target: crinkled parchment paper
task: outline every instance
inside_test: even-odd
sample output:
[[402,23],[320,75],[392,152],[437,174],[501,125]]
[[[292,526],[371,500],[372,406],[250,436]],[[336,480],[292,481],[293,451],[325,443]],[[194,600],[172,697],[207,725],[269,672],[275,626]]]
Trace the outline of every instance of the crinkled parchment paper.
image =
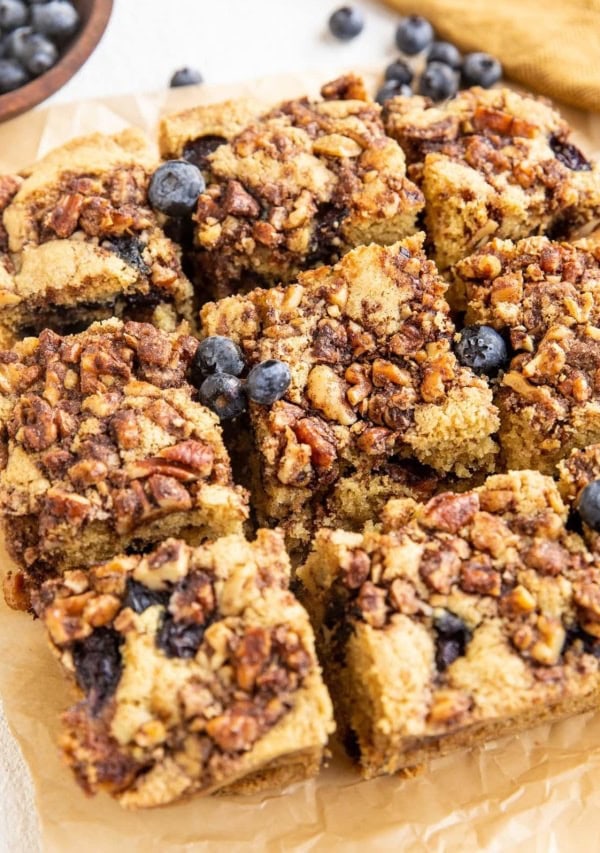
[[[171,850],[241,850],[250,846],[262,850],[376,850],[470,851],[475,850],[540,852],[597,849],[600,808],[600,714],[581,716],[439,760],[414,779],[383,778],[363,783],[343,756],[338,755],[318,779],[277,794],[239,798],[198,798],[156,811],[127,813],[105,796],[88,799],[77,788],[69,772],[63,768],[55,745],[59,714],[71,700],[69,688],[48,649],[41,626],[24,614],[10,611],[0,603],[0,690],[7,718],[30,767],[35,785],[44,849],[64,853],[94,853],[120,851],[147,853]],[[0,126],[0,171],[19,169],[72,136],[94,130],[115,131],[131,123],[152,131],[159,112],[248,93],[267,101],[317,90],[325,74],[263,80],[246,86],[176,90],[149,97],[112,99],[59,107],[26,115]],[[588,152],[600,152],[600,118],[566,110]],[[0,567],[9,564],[6,555],[0,551]]]

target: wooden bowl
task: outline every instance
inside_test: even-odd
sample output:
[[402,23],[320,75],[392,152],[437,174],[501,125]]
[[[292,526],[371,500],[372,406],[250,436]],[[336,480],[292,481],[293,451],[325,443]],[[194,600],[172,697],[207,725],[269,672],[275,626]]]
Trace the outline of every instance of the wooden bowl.
[[18,89],[0,96],[0,123],[30,109],[44,100],[62,87],[80,69],[98,44],[106,28],[112,10],[113,0],[74,0],[74,4],[80,13],[81,19],[80,29],[55,66],[44,74]]

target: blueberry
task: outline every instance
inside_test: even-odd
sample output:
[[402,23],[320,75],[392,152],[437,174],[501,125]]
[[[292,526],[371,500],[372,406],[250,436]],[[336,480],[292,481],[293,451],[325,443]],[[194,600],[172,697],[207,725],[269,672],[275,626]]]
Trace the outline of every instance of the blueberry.
[[472,634],[461,618],[448,611],[443,611],[434,618],[434,627],[436,631],[436,664],[439,671],[443,671],[459,657],[464,655]]
[[364,19],[360,10],[355,7],[345,6],[335,11],[329,18],[329,28],[334,37],[340,40],[345,41],[351,40],[361,33],[364,27]]
[[399,49],[404,53],[408,55],[416,55],[430,45],[433,40],[434,32],[431,24],[424,17],[417,15],[411,15],[402,19],[396,30],[396,43]]
[[381,105],[385,104],[385,102],[392,98],[400,95],[409,97],[413,94],[411,88],[406,84],[402,83],[398,80],[390,79],[383,84],[376,93],[375,100]]
[[14,90],[26,84],[30,78],[28,73],[17,60],[12,59],[0,59],[0,95]]
[[192,213],[195,207],[199,196],[205,189],[205,182],[199,169],[194,165],[183,160],[172,160],[164,163],[155,171],[151,179],[148,191],[148,195],[151,206],[156,210],[171,216],[183,216]]
[[170,88],[202,84],[203,78],[201,74],[198,70],[188,67],[184,67],[174,72],[170,80]]
[[163,650],[167,657],[189,659],[195,657],[203,638],[206,627],[197,623],[181,622],[176,622],[171,614],[165,613],[156,636],[156,646]]
[[558,135],[554,134],[549,137],[549,144],[557,159],[568,168],[575,171],[589,171],[593,168],[590,162],[576,146],[563,140]]
[[50,2],[35,6],[31,11],[32,24],[36,31],[58,41],[66,41],[75,33],[79,25],[79,14],[72,4],[66,0],[50,0]]
[[289,366],[284,362],[274,359],[270,359],[255,365],[248,374],[246,389],[249,399],[263,405],[269,405],[280,399],[285,393],[291,383],[291,372]]
[[74,643],[72,650],[72,655],[76,678],[81,689],[88,695],[94,712],[98,711],[106,701],[115,691],[120,679],[122,670],[122,662],[120,649],[121,635],[113,629],[101,626],[85,639]]
[[488,89],[502,77],[502,67],[499,61],[487,53],[482,52],[468,53],[464,58],[462,68],[462,86],[467,87],[477,85]]
[[52,42],[44,36],[37,33],[33,33],[24,38],[23,51],[23,61],[28,70],[35,76],[39,76],[47,71],[56,64],[59,57],[58,50]]
[[23,63],[25,61],[28,51],[27,44],[30,37],[34,35],[34,30],[30,27],[19,27],[8,34],[5,40],[6,56],[14,58]]
[[201,341],[196,351],[192,367],[192,371],[202,377],[216,373],[224,373],[234,376],[238,376],[243,372],[245,365],[242,352],[235,342],[224,336],[216,335],[208,337]]
[[153,590],[141,583],[129,578],[127,582],[126,593],[123,602],[123,608],[130,608],[139,614],[143,612],[150,607],[156,605],[161,605],[166,606],[170,597],[169,592]]
[[199,389],[199,397],[201,402],[213,411],[223,420],[234,418],[240,415],[246,409],[246,399],[242,383],[237,377],[222,373],[216,373],[207,377],[202,383]]
[[5,31],[9,31],[22,26],[27,22],[28,12],[26,5],[20,0],[0,0],[0,28]]
[[146,276],[150,274],[151,270],[144,260],[143,254],[147,245],[134,236],[123,236],[119,237],[115,236],[106,242],[106,247],[117,254],[124,262],[133,267],[142,275]]
[[392,80],[402,84],[410,85],[413,79],[414,73],[410,66],[400,58],[388,65],[385,71],[385,80],[388,81]]
[[460,69],[462,62],[462,55],[455,45],[444,41],[434,41],[429,49],[427,56],[427,62],[440,62],[456,70]]
[[499,333],[491,327],[475,325],[463,328],[459,342],[455,345],[455,351],[458,359],[461,364],[472,369],[475,373],[483,373],[489,375],[494,375],[505,366],[508,360],[508,353],[505,341]]
[[420,94],[429,98],[435,102],[441,101],[452,97],[456,94],[458,87],[456,75],[451,67],[440,62],[435,61],[428,63],[420,78],[418,90]]
[[581,493],[578,503],[578,511],[583,522],[597,532],[600,532],[600,480],[594,480],[585,487]]

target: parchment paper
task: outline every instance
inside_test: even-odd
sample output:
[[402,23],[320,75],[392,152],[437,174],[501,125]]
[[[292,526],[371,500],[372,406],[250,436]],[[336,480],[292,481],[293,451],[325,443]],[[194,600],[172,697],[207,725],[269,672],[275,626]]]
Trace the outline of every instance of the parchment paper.
[[[411,779],[382,778],[365,783],[340,753],[318,779],[296,786],[283,793],[243,798],[199,798],[151,812],[128,813],[104,795],[87,800],[61,763],[55,746],[59,714],[72,700],[67,683],[47,648],[43,629],[27,615],[13,612],[0,602],[0,690],[7,718],[33,774],[45,850],[72,853],[154,853],[159,851],[242,850],[249,848],[272,851],[370,850],[461,851],[479,850],[542,853],[552,851],[597,849],[600,818],[600,713],[567,720],[433,762],[423,774]],[[318,90],[319,84],[336,73],[262,80],[245,86],[177,90],[141,98],[122,98],[64,106],[20,117],[0,127],[0,171],[20,169],[56,145],[73,136],[94,130],[115,131],[130,123],[152,131],[160,111],[247,94],[270,100]],[[587,151],[600,153],[600,119],[565,109]],[[0,546],[0,567],[10,562]]]

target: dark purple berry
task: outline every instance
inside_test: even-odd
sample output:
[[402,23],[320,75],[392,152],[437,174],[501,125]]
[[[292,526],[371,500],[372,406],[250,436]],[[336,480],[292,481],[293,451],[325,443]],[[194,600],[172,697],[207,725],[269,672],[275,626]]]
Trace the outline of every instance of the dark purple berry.
[[55,41],[63,42],[69,39],[77,31],[79,24],[79,15],[72,3],[65,0],[51,0],[47,3],[35,5],[31,11],[31,19],[34,29],[38,32],[51,38]]
[[155,171],[150,181],[148,192],[148,197],[151,205],[154,209],[171,216],[183,216],[191,214],[194,210],[199,197],[205,188],[205,181],[199,169],[195,166],[183,160],[172,160],[164,163]]
[[199,397],[201,402],[217,414],[221,420],[225,420],[237,417],[246,409],[247,402],[242,383],[237,377],[222,373],[216,373],[207,377],[199,387]]
[[579,514],[583,522],[594,531],[600,532],[600,480],[594,480],[585,487],[581,493],[577,506]]
[[416,55],[430,45],[434,37],[434,32],[431,23],[420,15],[411,15],[402,19],[396,30],[396,43],[399,49],[404,53],[408,55]]
[[156,645],[170,658],[182,658],[189,659],[195,657],[202,641],[206,626],[197,623],[183,622],[176,622],[171,614],[165,613],[156,636]]
[[291,372],[289,366],[284,362],[274,359],[270,359],[255,365],[251,370],[247,378],[246,391],[250,400],[263,405],[270,405],[283,397],[291,382]]
[[402,84],[411,85],[414,75],[414,73],[410,66],[400,58],[388,65],[385,71],[385,80],[388,81],[392,80]]
[[443,671],[459,657],[464,655],[472,634],[461,618],[448,611],[444,611],[434,618],[434,626],[436,633],[436,664],[439,671]]
[[168,602],[170,595],[169,591],[161,591],[153,590],[143,584],[136,581],[130,577],[127,582],[126,590],[122,606],[125,608],[129,607],[137,613],[142,613],[151,606],[160,605],[166,606]]
[[29,81],[30,77],[28,73],[16,59],[0,59],[0,95],[9,92],[21,87]]
[[28,39],[35,33],[30,26],[24,26],[16,29],[9,33],[5,40],[5,46],[6,56],[17,59],[19,62],[24,63],[27,55],[27,45]]
[[456,46],[449,42],[441,41],[434,41],[428,51],[427,56],[427,62],[440,62],[447,65],[455,70],[459,69],[462,63],[462,55]]
[[464,58],[462,66],[462,75],[461,82],[464,87],[468,87],[477,85],[488,89],[502,78],[502,67],[499,61],[487,53],[482,52],[468,53]]
[[208,375],[216,373],[223,373],[238,376],[243,372],[245,365],[242,353],[238,345],[228,337],[217,335],[207,337],[201,341],[196,351],[192,365],[192,369],[196,376],[204,378]]
[[358,8],[349,6],[344,6],[333,12],[329,19],[329,27],[330,31],[334,37],[340,40],[345,41],[351,40],[361,33],[364,27],[364,19],[362,13]]
[[592,167],[590,162],[586,159],[582,152],[573,144],[561,140],[558,136],[554,134],[550,136],[549,144],[557,159],[568,168],[574,171],[590,171]]
[[43,35],[37,33],[33,33],[25,38],[23,48],[23,62],[27,69],[35,76],[39,76],[47,71],[57,63],[59,57],[59,53],[53,42]]
[[83,691],[87,694],[94,712],[98,711],[115,691],[121,677],[122,665],[120,646],[122,639],[120,634],[112,628],[100,627],[93,631],[91,635],[83,640],[75,642],[72,649],[72,654],[77,682]]
[[476,325],[463,328],[460,334],[460,340],[455,347],[456,356],[462,365],[471,368],[475,373],[494,375],[505,366],[508,360],[508,352],[506,344],[501,335],[491,327],[483,325]]
[[378,90],[375,97],[376,102],[383,106],[388,100],[397,96],[402,96],[409,97],[413,95],[412,89],[408,85],[392,79],[385,82]]
[[456,93],[458,88],[458,83],[456,75],[451,67],[440,62],[429,62],[421,75],[419,82],[418,90],[420,94],[431,99],[432,101],[437,102],[453,97]]
[[6,32],[22,26],[27,22],[28,12],[26,5],[20,0],[0,0],[0,28]]
[[202,170],[206,169],[208,165],[208,157],[219,147],[227,142],[226,138],[216,135],[207,135],[188,142],[184,147],[182,155],[184,159]]
[[170,80],[170,86],[171,88],[202,84],[203,78],[201,74],[198,70],[189,67],[185,67],[175,71]]

